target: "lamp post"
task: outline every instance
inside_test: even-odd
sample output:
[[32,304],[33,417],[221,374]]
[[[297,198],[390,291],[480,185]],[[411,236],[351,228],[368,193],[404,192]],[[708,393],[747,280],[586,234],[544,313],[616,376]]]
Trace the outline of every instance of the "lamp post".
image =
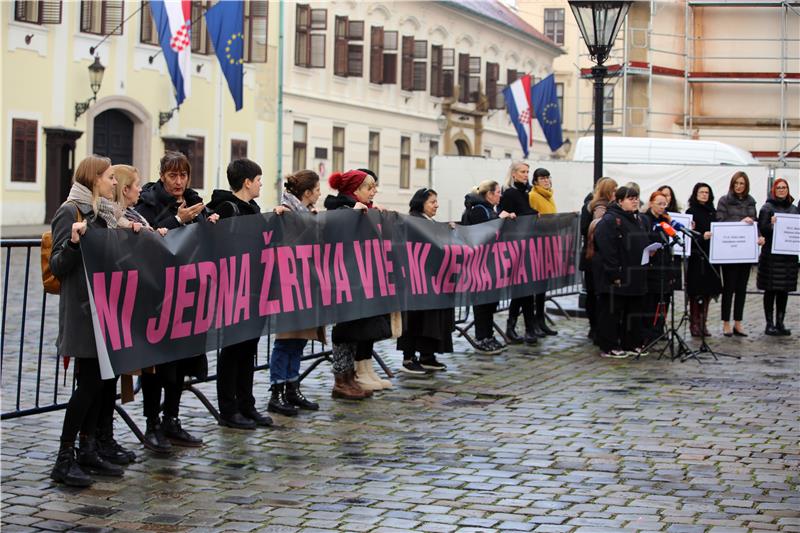
[[588,49],[591,59],[595,64],[591,70],[594,83],[594,123],[595,131],[594,154],[594,184],[602,177],[602,152],[604,91],[604,79],[608,69],[603,65],[608,57],[618,32],[622,25],[633,0],[568,0],[569,4]]
[[90,83],[90,88],[93,94],[89,99],[84,102],[75,102],[75,121],[77,124],[77,119],[84,113],[87,111],[93,101],[96,101],[96,96],[100,89],[103,79],[105,68],[100,62],[99,56],[95,56],[94,62],[88,67]]

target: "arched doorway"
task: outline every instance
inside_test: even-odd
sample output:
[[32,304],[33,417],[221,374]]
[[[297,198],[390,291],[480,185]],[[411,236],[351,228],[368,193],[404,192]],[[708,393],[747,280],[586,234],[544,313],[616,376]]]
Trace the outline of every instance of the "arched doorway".
[[455,145],[459,156],[468,156],[472,155],[468,142],[462,139],[455,140]]
[[117,109],[109,109],[97,115],[94,120],[92,152],[96,154],[109,157],[114,164],[133,164],[133,144],[134,123],[126,114]]

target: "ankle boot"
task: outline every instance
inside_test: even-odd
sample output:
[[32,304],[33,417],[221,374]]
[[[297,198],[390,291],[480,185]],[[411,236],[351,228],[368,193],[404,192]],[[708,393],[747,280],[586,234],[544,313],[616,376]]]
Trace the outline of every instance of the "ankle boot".
[[74,444],[66,442],[61,442],[59,450],[55,464],[51,472],[50,477],[55,481],[73,487],[87,487],[93,484],[92,478],[87,475],[76,462]]
[[290,404],[300,409],[317,411],[319,409],[319,405],[315,402],[310,401],[304,396],[300,390],[300,385],[299,381],[291,381],[286,383],[285,397]]
[[702,303],[700,309],[700,314],[699,321],[702,328],[704,338],[705,337],[710,337],[712,333],[708,330],[707,323],[708,313],[710,302],[707,297]]
[[785,311],[780,311],[776,313],[776,329],[779,335],[784,336],[791,336],[791,330],[787,329],[784,324],[785,316]]
[[162,429],[166,437],[173,445],[185,447],[199,447],[203,446],[203,442],[202,438],[192,435],[182,428],[181,422],[177,416],[169,417],[164,415],[162,422]]
[[539,318],[538,325],[540,330],[546,335],[554,336],[558,334],[558,332],[547,325],[547,320],[544,315]]
[[124,474],[122,468],[107,461],[100,457],[97,452],[96,442],[93,436],[81,436],[76,456],[77,463],[87,472],[92,474],[115,477],[120,477]]
[[509,314],[506,326],[505,335],[507,338],[509,344],[519,344],[524,340],[516,333],[516,326],[518,318],[518,314],[512,314],[510,311]]
[[149,417],[146,421],[146,430],[144,436],[143,443],[144,447],[154,452],[162,454],[169,454],[172,450],[172,445],[164,434],[161,425],[159,417]]
[[356,379],[357,375],[356,369],[352,368],[347,372],[345,374],[345,378],[348,385],[352,390],[354,394],[359,394],[366,398],[373,396],[373,390],[363,388]]
[[698,337],[702,336],[701,327],[700,308],[700,304],[693,298],[689,299],[690,317],[690,333],[692,337]]
[[125,449],[113,438],[113,430],[109,431],[109,427],[101,428],[98,427],[96,435],[96,442],[98,455],[111,463],[123,466],[135,462],[135,454],[131,451]]
[[334,386],[331,393],[332,398],[337,399],[361,400],[366,397],[363,390],[357,389],[353,387],[348,379],[350,372],[345,372],[343,373],[334,374]]
[[382,389],[388,389],[392,388],[392,383],[390,380],[381,378],[376,372],[374,366],[372,358],[371,358],[364,361],[363,369],[367,372],[370,378],[374,381],[380,384]]
[[276,383],[271,386],[271,397],[268,403],[268,411],[278,413],[287,416],[296,416],[298,412],[297,408],[290,404],[285,395],[286,385],[285,383]]
[[371,365],[371,360],[364,360],[358,361],[355,361],[355,381],[361,389],[371,391],[383,390],[383,386],[381,382],[373,378],[370,374],[367,365]]
[[764,334],[770,336],[779,336],[780,334],[779,330],[775,326],[771,316],[765,316],[765,322],[766,324]]

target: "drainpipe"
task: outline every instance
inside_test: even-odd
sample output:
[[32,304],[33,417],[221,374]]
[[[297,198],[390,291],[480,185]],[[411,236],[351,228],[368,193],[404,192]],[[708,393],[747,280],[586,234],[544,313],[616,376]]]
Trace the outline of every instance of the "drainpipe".
[[280,202],[282,189],[283,163],[282,159],[283,155],[282,138],[283,134],[283,95],[284,73],[284,15],[285,11],[284,6],[285,2],[282,0],[279,3],[279,26],[278,33],[279,37],[278,50],[278,76],[277,99],[277,174],[275,180],[276,203]]

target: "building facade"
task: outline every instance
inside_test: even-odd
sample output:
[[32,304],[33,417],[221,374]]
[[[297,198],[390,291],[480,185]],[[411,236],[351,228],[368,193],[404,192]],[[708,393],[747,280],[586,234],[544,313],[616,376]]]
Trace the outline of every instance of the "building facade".
[[[113,163],[134,164],[146,182],[158,179],[158,161],[167,148],[185,152],[193,164],[192,185],[207,199],[214,187],[228,188],[224,170],[231,158],[245,155],[259,162],[264,170],[263,205],[273,205],[277,188],[277,160],[278,3],[246,1],[245,21],[244,109],[236,112],[205,27],[204,12],[214,2],[192,1],[192,68],[191,93],[178,109],[147,2],[135,1],[38,1],[0,3],[5,38],[2,56],[2,116],[4,132],[0,161],[3,171],[1,225],[40,224],[48,221],[68,193],[74,167],[85,155],[93,153],[110,156]],[[89,68],[96,59],[105,69],[94,101]],[[89,102],[88,106],[78,117],[75,105]]]
[[[322,175],[324,192],[327,178],[332,172],[365,167],[375,170],[380,177],[380,193],[375,202],[403,211],[408,209],[408,201],[415,190],[430,184],[432,158],[436,155],[481,156],[499,158],[522,158],[522,150],[502,100],[502,89],[525,72],[539,77],[552,70],[553,60],[563,51],[499,1],[449,2],[369,2],[337,1],[286,5],[284,62],[282,160],[283,173],[309,167]],[[541,153],[547,149],[542,135],[538,135],[533,151]]]

